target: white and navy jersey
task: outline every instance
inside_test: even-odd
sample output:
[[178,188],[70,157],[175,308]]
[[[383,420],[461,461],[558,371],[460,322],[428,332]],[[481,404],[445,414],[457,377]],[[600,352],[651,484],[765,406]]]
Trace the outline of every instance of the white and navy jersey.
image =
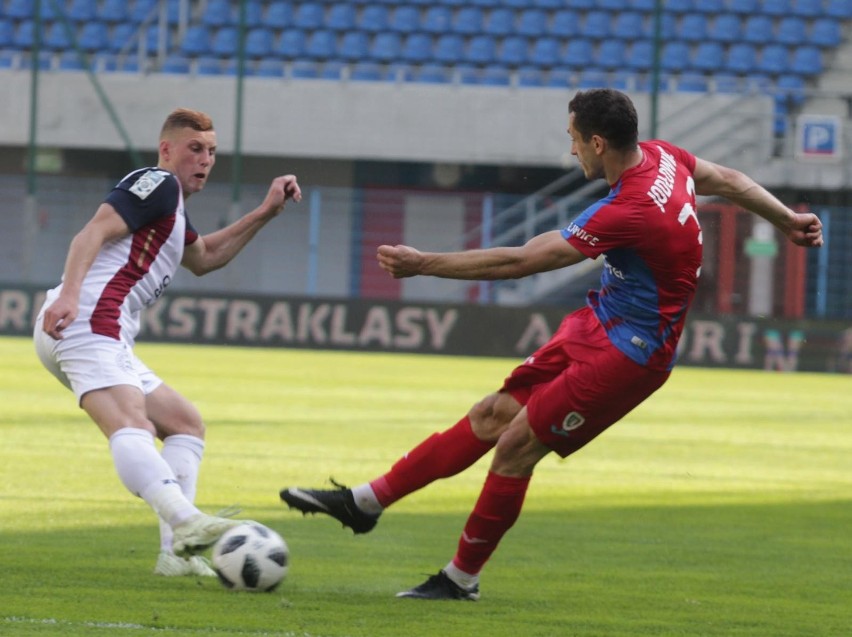
[[[132,345],[139,330],[139,320],[142,310],[156,301],[173,278],[183,256],[184,247],[194,242],[199,236],[185,217],[183,194],[177,178],[170,172],[156,168],[144,168],[130,173],[119,182],[105,199],[125,221],[130,231],[128,236],[106,244],[101,248],[85,277],[80,293],[78,318],[64,331],[65,337],[88,333],[124,340]],[[46,307],[60,293],[61,285],[48,293]]]

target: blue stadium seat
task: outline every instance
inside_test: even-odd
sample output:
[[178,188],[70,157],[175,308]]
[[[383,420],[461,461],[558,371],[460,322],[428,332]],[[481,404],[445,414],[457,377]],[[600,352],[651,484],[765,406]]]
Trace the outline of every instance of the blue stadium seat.
[[627,11],[630,9],[629,0],[597,0],[596,7],[601,10],[617,13]]
[[825,13],[827,17],[839,18],[840,19],[852,19],[852,3],[847,0],[826,0]]
[[785,100],[791,105],[795,107],[801,106],[807,98],[806,88],[806,84],[802,77],[798,75],[786,74],[779,77],[776,82],[776,89],[778,98]]
[[[246,10],[245,23],[248,28],[262,27],[271,28],[266,25],[264,15],[264,7],[267,2],[260,0],[249,0],[246,4]],[[237,21],[239,21],[239,10],[235,13]],[[254,66],[255,70],[253,74],[258,75],[257,70],[258,66]]]
[[134,44],[139,26],[131,22],[116,24],[111,31],[107,48],[109,52],[117,53],[121,52],[126,46],[129,51]]
[[339,3],[331,5],[325,18],[324,27],[330,29],[340,31],[348,31],[354,28],[356,23],[356,9],[355,5],[347,3]]
[[[490,9],[495,8],[500,6],[502,0],[470,0],[469,4],[480,7],[486,9]],[[415,5],[418,1],[423,4],[431,4],[431,0],[415,0]]]
[[[638,76],[637,77],[637,90],[643,92],[650,92],[654,81],[652,74],[643,74]],[[658,92],[666,92],[670,90],[672,82],[671,75],[664,72],[658,74],[656,84]]]
[[359,62],[352,66],[350,74],[350,79],[357,81],[381,81],[385,79],[383,69],[381,65],[374,62]]
[[238,45],[238,31],[236,27],[226,26],[218,29],[211,39],[210,46],[210,52],[214,55],[222,57],[230,57],[235,55]]
[[81,60],[79,55],[76,50],[66,50],[60,54],[58,62],[58,69],[65,71],[78,71],[85,70],[88,64],[85,60]]
[[511,84],[511,73],[507,68],[500,66],[490,66],[482,69],[479,78],[479,83],[483,85],[492,86],[507,86]]
[[433,52],[435,61],[452,64],[458,63],[463,58],[464,46],[464,39],[459,34],[445,34],[438,37],[434,44]]
[[694,7],[693,4],[693,0],[663,0],[664,11],[678,13],[685,13],[693,11]]
[[568,8],[585,11],[591,10],[596,8],[596,0],[566,0],[565,3]]
[[268,6],[264,20],[265,24],[271,28],[282,29],[287,28],[293,25],[293,13],[291,3],[284,1],[275,1]]
[[400,55],[402,59],[408,62],[419,63],[425,63],[432,59],[432,53],[433,41],[432,36],[424,33],[412,33],[405,37]]
[[503,40],[498,49],[497,56],[497,61],[502,64],[513,67],[524,64],[527,60],[529,45],[527,39],[519,36],[509,36]]
[[597,48],[595,56],[595,62],[598,67],[609,70],[613,70],[624,67],[626,50],[624,40],[612,39],[602,41]]
[[743,25],[742,36],[744,42],[755,44],[764,44],[772,41],[774,37],[774,28],[773,19],[768,16],[762,15],[751,15],[746,18]]
[[311,58],[318,59],[327,59],[332,58],[336,55],[337,43],[337,36],[335,32],[328,30],[318,30],[310,33],[306,41],[305,48],[305,55]]
[[435,64],[425,64],[415,70],[412,76],[412,80],[418,82],[440,84],[449,82],[451,78],[451,74],[447,67]]
[[547,15],[544,11],[537,9],[528,9],[520,12],[516,26],[516,30],[519,35],[530,37],[539,37],[545,33],[547,26]]
[[734,13],[745,15],[754,15],[760,13],[760,7],[759,0],[728,0],[728,10]]
[[807,42],[807,24],[804,18],[796,16],[788,16],[783,18],[778,22],[774,40],[782,44],[791,45],[798,45]]
[[323,26],[324,20],[324,6],[317,2],[305,2],[297,5],[293,16],[293,25],[299,28],[310,30],[319,29]]
[[304,31],[295,28],[284,30],[281,34],[274,49],[274,55],[288,59],[298,59],[304,57],[306,46],[306,36]]
[[171,74],[188,74],[190,71],[190,61],[188,58],[178,55],[169,55],[163,63],[159,72]]
[[643,12],[648,13],[656,11],[656,0],[630,0],[629,5],[630,10]]
[[348,31],[342,35],[337,50],[338,56],[343,59],[349,61],[357,61],[366,58],[368,54],[370,42],[368,34],[362,31]]
[[700,73],[693,73],[687,72],[678,76],[676,83],[676,89],[680,92],[693,92],[706,93],[708,90],[708,82],[706,76]]
[[712,21],[708,31],[708,38],[711,40],[724,43],[731,43],[739,41],[741,37],[742,21],[738,15],[728,13],[719,15]]
[[458,10],[452,23],[452,30],[458,33],[469,35],[473,35],[482,32],[484,23],[482,10],[476,7],[464,7]]
[[820,48],[805,45],[797,48],[793,52],[790,61],[789,71],[806,77],[810,77],[821,73],[823,69],[823,62]]
[[754,46],[746,43],[735,43],[730,46],[727,51],[725,63],[725,70],[733,73],[744,74],[754,73],[757,69],[757,54]]
[[562,9],[553,13],[549,28],[549,34],[554,36],[563,38],[572,37],[581,33],[579,28],[580,22],[579,14],[572,10],[568,9]]
[[577,76],[576,86],[581,89],[601,88],[605,88],[609,87],[609,77],[607,72],[601,69],[589,68],[580,71]]
[[463,84],[479,84],[479,70],[477,67],[469,65],[457,65],[454,69],[454,76]]
[[823,48],[828,48],[838,46],[842,40],[842,33],[840,24],[835,18],[820,18],[813,21],[807,38],[807,43]]
[[402,40],[399,34],[391,31],[387,31],[376,34],[370,47],[368,55],[370,59],[385,62],[390,62],[399,58],[402,46]]
[[573,85],[573,73],[570,69],[558,68],[556,69],[552,69],[548,74],[546,80],[546,86],[556,88],[566,88]]
[[561,57],[561,42],[554,38],[545,37],[534,40],[529,52],[529,63],[539,67],[550,67],[558,65]]
[[616,14],[612,23],[612,35],[617,38],[628,41],[637,40],[648,36],[648,34],[643,14],[633,11],[627,11]]
[[687,68],[690,63],[690,46],[685,42],[676,40],[674,41],[666,42],[663,46],[660,53],[660,68],[667,71],[681,71]]
[[211,27],[221,27],[236,24],[236,17],[233,10],[233,3],[229,0],[210,0],[207,5],[206,9],[200,18],[201,24]]
[[762,48],[759,58],[757,71],[771,75],[776,75],[784,72],[788,68],[789,60],[789,54],[786,46],[779,44],[769,44]]
[[[677,38],[677,29],[678,25],[676,16],[671,13],[663,13],[661,16],[661,23],[660,27],[661,33],[661,39],[668,40]],[[652,20],[649,30],[649,34],[653,34],[655,27]]]
[[712,84],[714,92],[729,94],[737,94],[741,93],[743,89],[741,79],[736,75],[725,73],[715,73],[712,78]]
[[561,8],[564,4],[564,0],[532,0],[531,5],[541,9],[549,10],[553,10]]
[[450,31],[452,23],[452,12],[449,8],[442,6],[431,6],[424,14],[421,21],[421,30],[435,34],[444,34]]
[[706,15],[702,13],[691,13],[683,15],[678,30],[679,38],[686,41],[693,42],[698,42],[707,39],[708,33],[708,21]]
[[778,17],[789,15],[792,10],[790,0],[762,0],[762,5],[760,10],[762,14]]
[[412,33],[419,30],[420,18],[420,11],[417,7],[410,5],[400,5],[393,10],[390,16],[388,26],[389,29],[405,34]]
[[107,23],[98,21],[93,21],[82,25],[78,37],[78,45],[85,51],[90,52],[94,52],[106,49],[108,45],[108,38],[109,36]]
[[342,79],[344,71],[346,67],[345,63],[339,60],[327,60],[322,65],[319,77],[325,79],[338,80]]
[[716,16],[724,12],[726,9],[724,0],[695,0],[694,5],[694,11],[709,14],[713,16]]
[[11,48],[13,45],[15,33],[14,22],[0,18],[0,50]]
[[610,20],[610,15],[602,11],[591,11],[585,14],[582,30],[584,37],[595,39],[602,39],[608,37],[611,29]]
[[5,16],[19,20],[31,19],[34,15],[34,3],[30,0],[8,0],[5,12]]
[[71,0],[70,4],[67,4],[65,15],[71,20],[77,22],[88,22],[96,19],[96,13],[98,9],[97,4],[95,0]]
[[257,58],[263,58],[268,57],[272,53],[274,41],[274,35],[272,30],[262,27],[253,27],[246,32],[245,45],[245,53],[248,57]]
[[563,63],[567,66],[573,68],[580,68],[588,66],[592,63],[593,57],[594,43],[590,40],[582,38],[575,38],[570,40],[566,43],[563,58]]
[[[130,8],[128,16],[130,20],[139,23],[145,20],[156,11],[158,0],[135,0]],[[43,8],[46,3],[42,3]],[[46,6],[50,6],[48,2]]]
[[692,57],[691,64],[691,68],[699,70],[714,73],[719,71],[724,68],[724,48],[721,43],[710,41],[698,43]]
[[507,35],[513,32],[515,27],[515,15],[512,10],[504,8],[499,8],[490,12],[484,24],[484,32],[493,35]]
[[810,18],[822,17],[823,13],[823,5],[822,0],[792,0],[792,11],[793,15]]
[[289,75],[294,78],[303,79],[317,79],[320,75],[320,66],[317,62],[310,60],[295,60],[290,66]]
[[[38,57],[38,68],[42,70],[50,70],[52,59],[52,54],[47,51],[41,51]],[[21,61],[21,69],[30,69],[33,65],[32,54],[27,54],[22,56]]]
[[71,43],[66,31],[64,22],[52,22],[43,32],[42,46],[48,49],[57,50],[65,49],[70,47]]
[[540,87],[545,85],[545,72],[538,68],[534,67],[520,67],[517,72],[517,80],[518,86],[525,87]]
[[180,52],[184,55],[190,57],[205,56],[210,53],[210,49],[211,39],[209,29],[205,26],[201,24],[195,24],[188,27],[179,48]]
[[493,37],[487,35],[478,35],[472,37],[468,43],[465,59],[470,63],[483,65],[493,63],[496,58],[496,44]]
[[279,78],[284,77],[285,73],[284,64],[279,60],[270,58],[258,60],[253,75],[260,77]]
[[115,23],[122,22],[128,19],[128,9],[126,0],[104,0],[98,13],[98,19],[110,23]]
[[626,56],[625,67],[630,70],[637,71],[646,71],[652,68],[654,61],[654,45],[653,41],[647,40],[638,40],[633,42],[630,46]]

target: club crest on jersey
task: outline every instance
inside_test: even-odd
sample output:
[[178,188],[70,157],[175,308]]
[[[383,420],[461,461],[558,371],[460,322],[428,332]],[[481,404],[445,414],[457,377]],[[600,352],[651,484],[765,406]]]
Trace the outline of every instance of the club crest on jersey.
[[130,189],[130,192],[134,194],[144,201],[165,179],[168,173],[156,170],[149,170],[138,179]]

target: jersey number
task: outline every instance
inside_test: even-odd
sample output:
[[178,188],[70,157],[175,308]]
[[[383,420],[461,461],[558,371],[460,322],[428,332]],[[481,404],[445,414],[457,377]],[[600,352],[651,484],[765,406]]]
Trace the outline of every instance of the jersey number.
[[[681,225],[685,225],[690,217],[694,219],[699,231],[698,236],[698,243],[703,245],[703,234],[697,217],[697,213],[690,202],[686,202],[682,208],[678,216],[678,220]],[[687,178],[686,186],[687,194],[694,197],[695,190],[694,181],[691,176]]]

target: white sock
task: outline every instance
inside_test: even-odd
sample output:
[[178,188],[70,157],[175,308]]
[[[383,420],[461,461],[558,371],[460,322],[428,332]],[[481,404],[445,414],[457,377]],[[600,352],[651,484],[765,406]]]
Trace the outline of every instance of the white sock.
[[[175,434],[165,438],[160,454],[173,471],[183,494],[189,502],[194,503],[196,491],[199,466],[203,456],[205,445],[203,440],[195,436],[183,434]],[[173,532],[172,527],[161,517],[159,521],[161,550],[172,552]]]
[[374,492],[369,483],[367,483],[351,488],[356,506],[365,513],[376,515],[383,513],[384,508],[378,501]]
[[172,470],[156,449],[153,435],[143,429],[126,427],[117,431],[109,439],[110,449],[117,472],[121,481],[130,492],[144,499],[158,514],[173,526],[200,512],[183,494]]
[[450,579],[462,588],[468,590],[473,589],[479,582],[479,574],[472,575],[457,568],[451,560],[448,565],[444,567],[444,571]]

